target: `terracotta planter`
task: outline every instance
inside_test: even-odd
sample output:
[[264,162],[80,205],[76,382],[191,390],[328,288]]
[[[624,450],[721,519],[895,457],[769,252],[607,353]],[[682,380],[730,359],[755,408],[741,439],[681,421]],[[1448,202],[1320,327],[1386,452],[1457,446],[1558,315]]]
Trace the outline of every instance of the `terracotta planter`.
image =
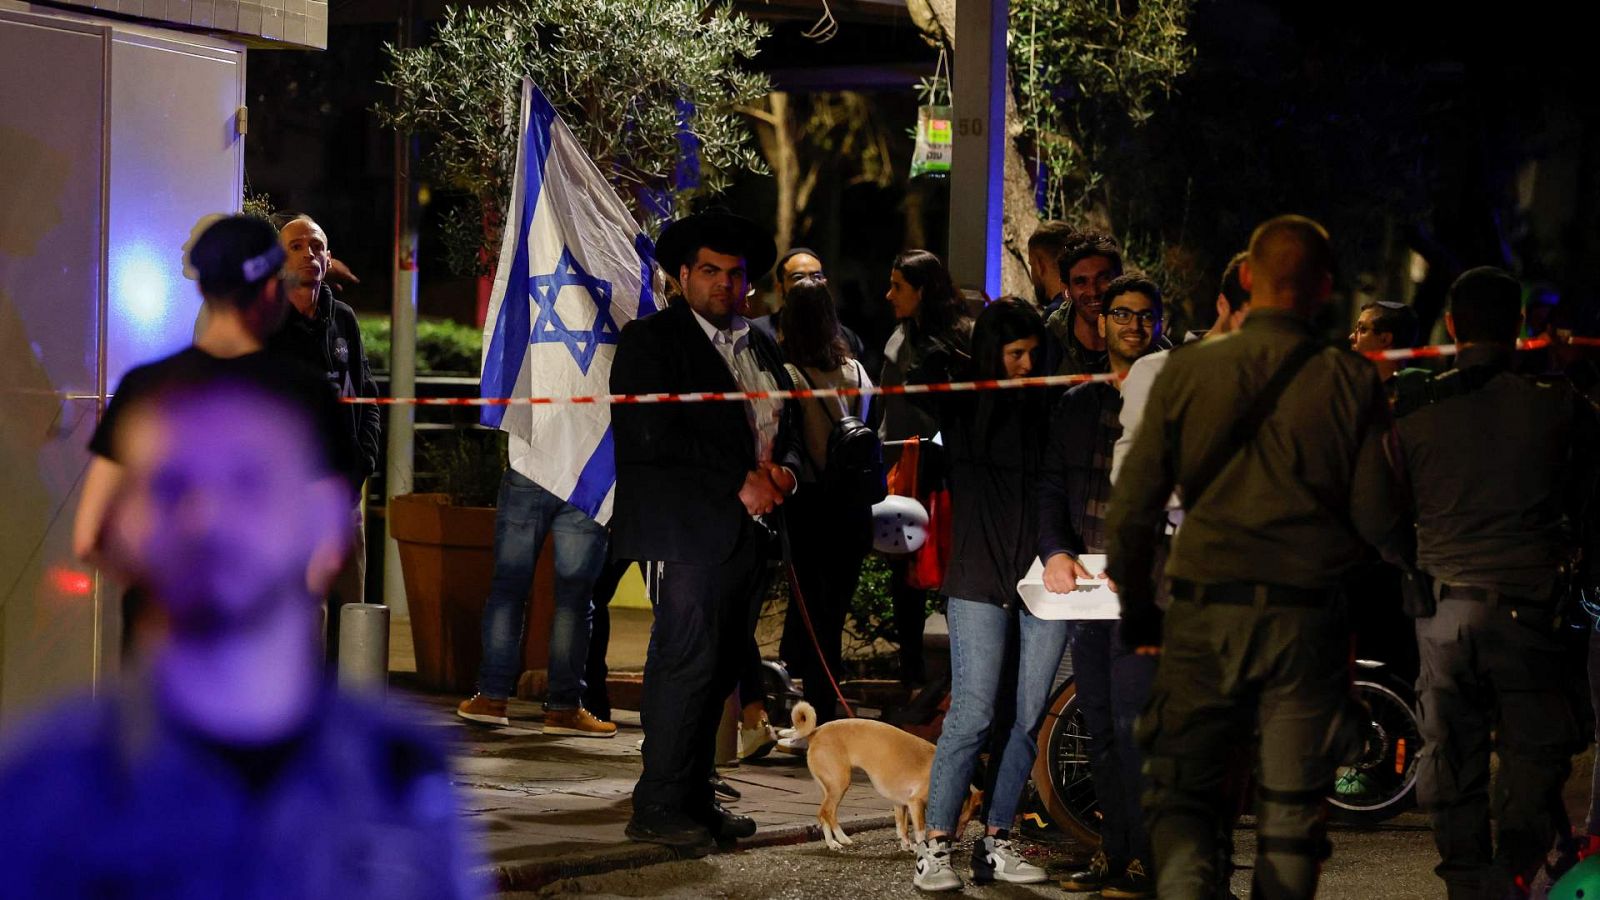
[[[481,658],[482,616],[493,577],[494,508],[451,506],[445,494],[412,494],[393,497],[388,508],[390,534],[398,542],[419,679],[425,688],[464,694],[474,692]],[[547,541],[536,570],[523,649],[524,668],[540,675],[547,669],[554,574],[551,542]]]

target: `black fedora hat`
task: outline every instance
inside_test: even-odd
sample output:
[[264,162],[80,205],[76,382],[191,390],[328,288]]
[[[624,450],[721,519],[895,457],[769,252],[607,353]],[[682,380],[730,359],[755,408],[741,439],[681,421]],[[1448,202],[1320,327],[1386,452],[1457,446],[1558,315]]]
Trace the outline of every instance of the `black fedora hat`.
[[655,257],[666,273],[676,280],[681,267],[691,261],[696,251],[705,246],[719,252],[741,255],[745,259],[748,282],[755,282],[769,271],[776,260],[776,246],[768,231],[751,220],[720,208],[680,218],[667,225],[656,244]]

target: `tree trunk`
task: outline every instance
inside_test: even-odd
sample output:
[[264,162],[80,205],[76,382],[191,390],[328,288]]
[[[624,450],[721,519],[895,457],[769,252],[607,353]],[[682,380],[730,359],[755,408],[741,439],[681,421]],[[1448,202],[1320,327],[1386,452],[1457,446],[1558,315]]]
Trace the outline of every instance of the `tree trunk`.
[[799,162],[795,147],[795,135],[790,113],[789,96],[784,92],[772,92],[766,98],[766,109],[744,109],[756,123],[756,130],[763,157],[771,170],[777,189],[777,216],[775,240],[780,254],[788,250],[793,240],[799,208],[800,179]]

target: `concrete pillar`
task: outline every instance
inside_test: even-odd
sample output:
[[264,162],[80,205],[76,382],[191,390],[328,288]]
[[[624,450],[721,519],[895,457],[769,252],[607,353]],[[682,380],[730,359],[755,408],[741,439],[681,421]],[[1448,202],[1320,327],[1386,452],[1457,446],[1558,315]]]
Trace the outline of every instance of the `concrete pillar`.
[[1003,212],[1003,176],[1005,131],[1008,0],[957,0],[952,78],[954,123],[949,224],[949,267],[959,288],[982,288],[992,299],[1002,294]]

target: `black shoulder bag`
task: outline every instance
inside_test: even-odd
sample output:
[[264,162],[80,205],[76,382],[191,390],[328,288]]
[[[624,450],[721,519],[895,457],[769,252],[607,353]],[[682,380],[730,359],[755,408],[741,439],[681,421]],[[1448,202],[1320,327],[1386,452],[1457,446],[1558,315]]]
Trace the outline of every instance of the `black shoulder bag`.
[[[830,493],[853,504],[873,505],[887,497],[886,471],[881,440],[875,430],[869,427],[858,417],[850,415],[833,416],[821,398],[815,400],[833,424],[828,437],[824,470],[820,481]],[[802,367],[796,364],[795,369],[808,389],[815,389]]]

